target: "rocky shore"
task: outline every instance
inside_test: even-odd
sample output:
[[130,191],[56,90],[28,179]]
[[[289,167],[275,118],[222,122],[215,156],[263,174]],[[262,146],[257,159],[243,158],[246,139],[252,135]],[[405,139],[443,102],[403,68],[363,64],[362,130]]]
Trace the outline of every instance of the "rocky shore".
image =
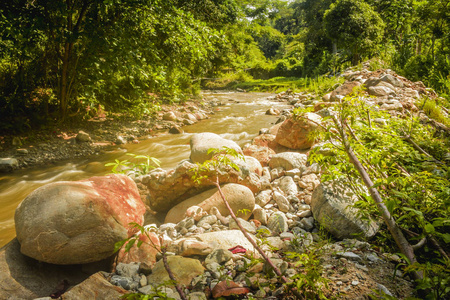
[[[302,93],[281,93],[275,98],[288,102],[294,107],[313,107],[315,112],[309,112],[302,121],[295,121],[288,116],[281,116],[278,124],[262,131],[251,143],[241,148],[234,142],[208,132],[194,135],[191,140],[191,157],[172,170],[156,169],[147,174],[131,178],[116,174],[75,182],[52,183],[36,190],[21,203],[16,212],[17,238],[0,250],[0,299],[117,299],[131,292],[154,296],[163,294],[170,298],[180,299],[167,271],[167,266],[188,299],[207,299],[237,295],[244,298],[277,299],[296,298],[288,287],[300,289],[306,298],[315,294],[346,299],[366,299],[373,296],[404,298],[415,296],[412,281],[394,266],[401,261],[399,257],[375,247],[367,242],[377,233],[380,223],[373,220],[361,218],[357,208],[351,206],[355,201],[355,195],[338,180],[321,184],[322,170],[317,164],[308,164],[308,150],[322,145],[308,137],[323,117],[332,113],[332,106],[359,85],[365,84],[369,95],[375,96],[365,100],[397,117],[416,111],[415,100],[423,95],[434,96],[419,83],[413,83],[389,70],[372,71],[348,71],[341,75],[348,79],[343,85],[321,99],[317,95]],[[195,180],[200,165],[212,158],[207,149],[225,146],[243,155],[246,159],[230,158],[238,168],[230,168],[230,164],[207,169],[206,178],[218,178],[231,209],[238,215],[240,223],[287,279],[288,283],[282,283],[271,268],[241,231],[225,206],[220,193],[211,182]],[[192,105],[177,113],[184,114],[183,123],[190,122],[190,114],[198,120],[206,116],[207,110]],[[163,126],[174,128],[179,117],[167,111],[159,116],[169,123]],[[114,256],[114,243],[125,239],[130,239]],[[96,140],[95,132],[89,132],[89,139]],[[78,141],[75,133],[71,141]],[[127,140],[134,140],[131,133]],[[137,225],[130,228],[130,221]]]
[[190,125],[206,118],[214,112],[214,108],[223,104],[217,101],[189,101],[179,105],[162,105],[160,110],[150,115],[146,115],[138,120],[117,114],[107,116],[101,111],[96,113],[89,119],[78,125],[66,129],[42,130],[32,131],[26,135],[8,135],[0,136],[0,172],[8,172],[33,166],[49,165],[61,161],[92,156],[111,150],[120,145],[128,143],[137,143],[160,132],[170,130],[175,133],[180,131],[183,125]]

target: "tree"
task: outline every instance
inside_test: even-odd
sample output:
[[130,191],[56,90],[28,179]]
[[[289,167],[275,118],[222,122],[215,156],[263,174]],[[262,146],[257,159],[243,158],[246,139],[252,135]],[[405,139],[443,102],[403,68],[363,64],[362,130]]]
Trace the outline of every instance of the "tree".
[[385,26],[383,21],[370,5],[360,0],[339,0],[331,5],[329,10],[327,10],[324,16],[324,24],[327,35],[331,39],[339,46],[345,49],[349,49],[352,55],[352,62],[354,65],[358,63],[362,56],[370,56],[374,54],[383,36]]

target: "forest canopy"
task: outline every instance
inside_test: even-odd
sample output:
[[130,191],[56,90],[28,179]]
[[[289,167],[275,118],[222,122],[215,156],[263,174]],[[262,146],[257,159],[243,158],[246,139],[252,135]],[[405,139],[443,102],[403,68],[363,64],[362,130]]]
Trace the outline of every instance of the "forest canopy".
[[33,128],[84,116],[90,110],[102,107],[109,111],[127,111],[138,115],[151,112],[155,104],[161,101],[179,102],[199,92],[203,78],[219,78],[232,75],[242,79],[251,78],[266,79],[277,76],[292,77],[313,77],[321,75],[334,75],[347,67],[369,59],[415,81],[420,80],[445,95],[450,93],[450,0],[296,0],[292,1],[270,0],[206,0],[192,1],[170,0],[11,0],[0,3],[0,130],[24,131]]

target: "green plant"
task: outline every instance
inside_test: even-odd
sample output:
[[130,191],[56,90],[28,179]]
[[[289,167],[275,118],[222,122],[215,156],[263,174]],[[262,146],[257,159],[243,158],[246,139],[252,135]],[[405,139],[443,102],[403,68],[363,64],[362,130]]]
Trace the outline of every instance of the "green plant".
[[[309,157],[310,162],[316,162],[322,165],[326,171],[322,176],[323,181],[339,178],[352,188],[359,198],[355,205],[360,208],[364,217],[383,218],[389,229],[390,235],[384,232],[379,235],[384,237],[384,246],[397,244],[407,259],[406,263],[414,265],[416,259],[420,261],[434,259],[433,264],[440,265],[449,259],[444,248],[450,241],[448,217],[450,213],[449,167],[438,159],[440,154],[430,147],[430,154],[419,145],[439,143],[444,149],[450,141],[433,138],[433,128],[420,124],[417,117],[413,115],[411,119],[394,118],[384,112],[375,110],[364,103],[363,96],[356,94],[344,98],[342,102],[335,106],[336,115],[323,120],[322,138],[330,143],[324,146],[333,148],[333,155],[325,155],[318,151],[312,151]],[[427,278],[421,269],[407,269],[413,271],[419,281]],[[375,118],[385,120],[385,125],[381,126],[373,122]],[[357,186],[365,185],[370,194]],[[302,117],[300,112],[296,117]]]
[[424,111],[427,116],[443,124],[448,127],[450,127],[450,119],[447,115],[446,117],[443,112],[441,107],[437,105],[436,101],[434,99],[430,99],[426,97],[422,97],[417,103],[420,108]]
[[133,157],[138,162],[134,162],[127,160],[120,161],[117,159],[113,162],[105,164],[105,166],[112,166],[112,172],[115,173],[138,176],[147,174],[151,170],[156,168],[160,166],[160,161],[156,158],[145,155],[138,155],[130,153],[125,154]]
[[292,252],[288,252],[287,257],[293,261],[298,271],[292,278],[293,280],[289,285],[294,287],[305,296],[306,299],[328,299],[325,292],[328,287],[329,280],[322,275],[323,269],[320,257],[322,254],[321,246],[315,246],[313,247],[309,247],[304,253]]

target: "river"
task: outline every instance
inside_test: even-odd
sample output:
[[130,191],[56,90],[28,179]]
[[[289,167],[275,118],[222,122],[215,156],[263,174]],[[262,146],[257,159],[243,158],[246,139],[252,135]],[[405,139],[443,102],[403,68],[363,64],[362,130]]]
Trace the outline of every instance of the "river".
[[14,220],[14,212],[19,203],[30,193],[39,187],[52,182],[66,180],[78,180],[109,173],[110,169],[103,167],[105,163],[113,161],[117,159],[122,160],[131,158],[125,153],[143,154],[158,158],[161,162],[161,168],[173,168],[181,161],[189,158],[190,152],[189,142],[192,134],[202,132],[212,132],[218,134],[224,138],[234,140],[241,146],[251,141],[258,133],[261,128],[267,128],[273,125],[278,117],[264,114],[271,106],[280,110],[290,107],[285,103],[269,99],[272,94],[262,93],[203,93],[207,99],[217,98],[227,105],[218,107],[216,112],[209,119],[203,120],[195,124],[183,127],[184,134],[175,135],[164,133],[148,139],[143,140],[138,144],[131,144],[123,145],[109,153],[69,162],[62,162],[56,165],[20,170],[10,174],[0,174],[0,203],[2,208],[0,212],[0,248],[15,237]]

